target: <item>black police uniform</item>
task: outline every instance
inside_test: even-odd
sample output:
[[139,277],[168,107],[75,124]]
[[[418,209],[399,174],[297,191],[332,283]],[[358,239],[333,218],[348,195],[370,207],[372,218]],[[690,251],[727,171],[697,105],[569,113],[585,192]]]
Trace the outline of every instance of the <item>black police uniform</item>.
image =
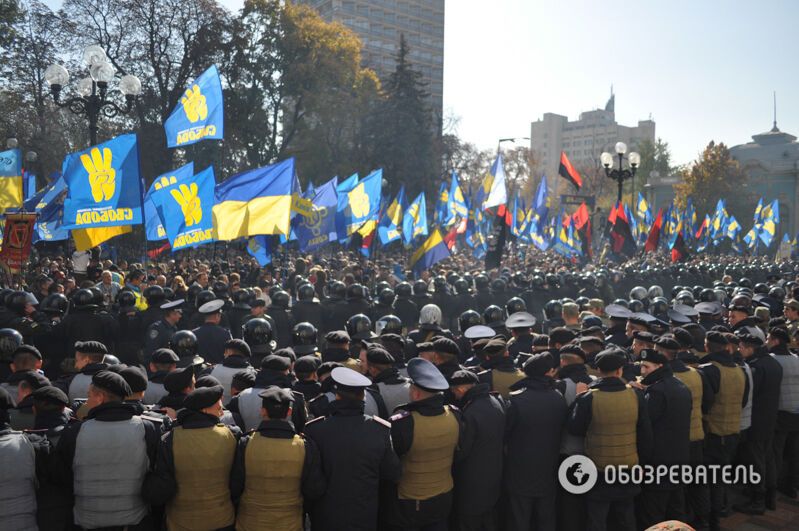
[[419,318],[419,308],[410,298],[406,297],[397,296],[393,306],[393,312],[402,322],[405,329],[410,330],[417,325]]
[[295,323],[309,322],[319,331],[325,331],[324,310],[320,303],[312,300],[299,300],[292,305],[291,312]]
[[143,351],[146,361],[155,350],[168,347],[172,337],[179,329],[173,325],[162,319],[151,324],[147,331]]
[[291,331],[296,323],[290,313],[285,309],[276,307],[273,305],[267,309],[266,314],[270,316],[274,322],[273,333],[277,344],[277,348],[284,348],[292,346]]
[[226,342],[232,338],[230,332],[218,325],[204,322],[201,326],[191,331],[196,335],[198,346],[198,355],[202,357],[208,362],[213,364],[217,364],[222,362],[224,358],[224,346]]

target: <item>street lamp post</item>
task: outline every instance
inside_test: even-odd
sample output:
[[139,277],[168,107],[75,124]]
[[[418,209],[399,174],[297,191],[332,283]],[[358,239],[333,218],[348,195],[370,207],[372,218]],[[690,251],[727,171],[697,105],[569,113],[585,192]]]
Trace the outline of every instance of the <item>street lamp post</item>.
[[61,102],[60,96],[62,89],[70,81],[70,75],[66,68],[58,64],[52,64],[45,70],[45,78],[49,85],[54,101],[58,106],[67,108],[76,115],[84,115],[89,122],[90,145],[97,145],[98,120],[101,115],[110,118],[120,115],[128,114],[132,110],[133,104],[141,91],[141,82],[135,75],[125,75],[120,78],[118,90],[125,97],[125,105],[121,106],[108,99],[109,83],[113,80],[115,73],[113,65],[109,62],[103,49],[98,45],[91,45],[84,50],[83,58],[88,67],[90,76],[80,80],[77,84],[77,91],[79,95]]
[[[618,189],[617,200],[620,204],[622,199],[623,181],[629,179],[634,179],[637,168],[640,163],[640,155],[635,152],[631,152],[627,157],[629,168],[623,168],[624,156],[627,150],[626,144],[622,142],[617,142],[615,146],[615,150],[618,157],[618,168],[612,168],[614,162],[614,158],[609,152],[603,152],[600,157],[601,163],[603,166],[607,177],[616,181]],[[633,181],[633,189],[634,187],[634,180]]]
[[501,144],[505,142],[509,142],[516,143],[517,140],[530,140],[530,138],[528,137],[516,137],[512,138],[502,138],[498,140],[497,152],[499,155],[501,148]]

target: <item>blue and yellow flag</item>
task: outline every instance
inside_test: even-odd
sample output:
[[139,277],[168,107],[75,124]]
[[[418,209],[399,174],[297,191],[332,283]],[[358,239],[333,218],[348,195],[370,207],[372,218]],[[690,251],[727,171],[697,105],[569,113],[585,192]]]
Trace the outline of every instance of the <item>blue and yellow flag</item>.
[[167,236],[161,217],[155,205],[152,200],[152,195],[156,190],[182,179],[191,178],[194,174],[194,166],[193,161],[171,172],[168,172],[157,177],[150,186],[144,197],[144,216],[146,239],[150,241],[165,240]]
[[215,191],[216,203],[213,207],[213,221],[215,240],[232,240],[247,236],[273,234],[289,235],[292,200],[292,183],[295,171],[295,162],[293,157],[284,161],[268,166],[247,171],[233,176],[216,186]]
[[160,182],[156,181],[156,188],[151,197],[162,220],[173,251],[199,246],[213,241],[213,217],[215,181],[213,166],[209,167],[195,175],[184,176],[180,178],[162,177]]
[[335,219],[337,204],[337,197],[336,188],[339,180],[335,177],[319,187],[313,189],[312,202],[313,209],[311,217],[300,217],[295,230],[300,251],[305,252],[312,251],[331,242],[335,242],[337,238]]
[[267,236],[260,235],[258,236],[249,237],[247,248],[248,254],[255,258],[259,265],[259,266],[263,267],[271,263],[272,259],[272,253]]
[[60,174],[57,179],[41,191],[34,199],[39,198],[35,206],[29,210],[26,206],[26,211],[34,211],[39,214],[35,227],[36,231],[33,238],[34,242],[41,240],[46,241],[62,241],[68,239],[70,231],[62,228],[63,212],[63,204],[66,194],[66,185]]
[[711,220],[710,231],[710,239],[715,242],[721,238],[725,233],[728,220],[728,214],[726,210],[724,199],[719,199],[716,208],[715,212]]
[[380,206],[382,183],[382,168],[374,171],[354,186],[347,194],[347,204],[344,210],[347,230],[346,234],[348,237],[357,232],[363,236],[365,236],[376,229]]
[[168,148],[187,146],[205,139],[223,139],[224,118],[222,85],[216,65],[212,65],[189,85],[180,101],[164,124]]
[[402,225],[402,232],[403,240],[406,245],[410,245],[413,240],[420,236],[424,236],[428,235],[428,229],[426,211],[425,192],[421,192],[409,206],[403,214]]
[[401,237],[400,229],[403,213],[406,208],[405,199],[405,187],[403,185],[397,195],[389,205],[380,222],[378,229],[378,236],[381,244],[385,245],[397,240]]
[[447,218],[447,210],[449,199],[449,194],[446,182],[442,182],[440,185],[436,201],[434,212],[434,216],[433,223],[442,227]]
[[653,216],[649,205],[643,195],[639,191],[638,196],[637,209],[637,215],[639,220],[643,221],[645,227],[650,227],[653,221]]
[[23,204],[23,195],[22,162],[20,149],[10,149],[0,153],[0,212],[10,208],[20,208]]
[[23,192],[25,201],[35,196],[37,192],[36,185],[37,178],[35,174],[31,172],[27,171],[23,169]]
[[429,269],[434,265],[450,256],[450,251],[439,230],[435,229],[423,244],[413,254],[410,259],[409,264],[411,268],[417,275],[424,271]]
[[453,169],[451,176],[451,182],[449,192],[447,196],[447,215],[443,225],[448,227],[456,223],[458,219],[467,219],[468,215],[468,206],[462,188],[460,187],[458,174]]
[[742,229],[735,216],[730,216],[727,223],[726,227],[725,234],[730,240],[736,241],[738,235]]
[[137,140],[136,134],[125,134],[80,152],[69,154],[64,160],[62,173],[67,186],[68,193],[64,204],[64,228],[69,229],[134,225],[142,223],[142,197]]
[[349,241],[347,229],[348,218],[346,213],[348,202],[348,194],[359,182],[359,174],[355,173],[343,181],[339,182],[336,189],[337,193],[337,200],[336,223],[337,235],[339,243],[345,243]]

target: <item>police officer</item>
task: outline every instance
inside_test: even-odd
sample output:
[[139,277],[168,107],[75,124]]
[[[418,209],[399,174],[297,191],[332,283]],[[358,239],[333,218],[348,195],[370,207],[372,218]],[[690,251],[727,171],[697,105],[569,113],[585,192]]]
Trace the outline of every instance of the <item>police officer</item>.
[[157,501],[166,504],[166,524],[169,529],[221,529],[234,525],[235,511],[232,500],[239,497],[240,492],[231,492],[231,485],[242,487],[243,482],[234,475],[240,471],[233,466],[237,456],[239,431],[218,422],[223,411],[222,404],[223,390],[221,386],[197,388],[187,396],[177,417],[177,424],[161,439],[155,469],[155,477],[160,478]]
[[[781,472],[782,478],[778,478],[779,490],[790,497],[796,497],[797,487],[799,483],[799,458],[797,454],[799,447],[799,357],[789,351],[790,336],[786,329],[779,327],[770,329],[767,339],[767,346],[773,357],[782,367],[782,375],[775,434],[773,443],[775,459],[775,470]],[[787,447],[788,459],[784,456]]]
[[160,307],[166,300],[166,296],[162,287],[157,285],[146,286],[142,292],[143,296],[146,301],[147,307],[141,312],[142,326],[146,331],[154,323],[162,319],[163,315],[163,311]]
[[325,337],[326,343],[326,347],[322,352],[321,358],[323,362],[336,362],[341,363],[347,367],[360,372],[360,364],[358,360],[350,357],[350,335],[341,329],[336,331],[328,332]]
[[227,314],[231,334],[234,339],[242,339],[242,326],[248,319],[251,314],[252,309],[251,304],[253,298],[250,292],[246,289],[239,289],[233,295],[233,304]]
[[449,391],[449,383],[433,364],[421,358],[414,358],[408,362],[408,371],[412,384],[410,390],[410,402],[402,406],[391,419],[391,434],[394,448],[402,463],[402,474],[392,500],[390,523],[394,528],[407,529],[445,529],[452,505],[454,485],[452,474],[452,466],[456,449],[461,439],[461,414],[456,408],[445,405],[443,391]]
[[482,350],[482,353],[485,359],[480,365],[481,372],[477,373],[481,382],[488,384],[490,390],[499,393],[502,398],[507,399],[510,394],[510,390],[513,385],[524,377],[524,373],[514,365],[513,361],[509,355],[506,341],[499,336],[490,340]]
[[162,314],[162,318],[151,324],[147,330],[144,346],[144,350],[145,360],[153,352],[160,348],[164,348],[168,346],[172,337],[178,330],[177,325],[182,316],[182,307],[184,303],[183,298],[178,300],[165,302],[160,307]]
[[146,390],[142,402],[148,405],[156,404],[167,392],[164,386],[164,380],[169,373],[177,368],[179,358],[175,352],[166,348],[160,348],[153,352],[150,357],[149,368],[149,376]]
[[318,354],[318,335],[316,327],[312,324],[307,322],[299,322],[292,331],[292,348],[296,355]]
[[306,425],[305,434],[316,443],[320,450],[327,487],[325,494],[311,505],[310,512],[313,529],[323,531],[336,531],[344,529],[376,530],[383,527],[378,527],[378,495],[381,482],[397,482],[400,477],[400,464],[392,446],[392,427],[387,421],[363,414],[363,390],[371,384],[368,378],[350,369],[338,367],[333,369],[330,376],[335,386],[336,400],[332,403],[330,415],[313,419]]
[[136,306],[136,298],[133,292],[128,289],[124,289],[118,293],[116,302],[118,306],[116,319],[119,324],[119,338],[116,352],[122,361],[129,364],[139,363],[141,351],[146,334],[142,325],[142,321],[140,313]]
[[[290,375],[291,363],[288,358],[272,354],[262,359],[260,370],[256,375],[255,380],[252,387],[242,391],[229,402],[228,408],[233,414],[237,424],[246,432],[257,428],[260,422],[260,402],[257,394],[271,386],[276,386],[280,388],[291,390],[293,381]],[[291,419],[297,431],[301,432],[307,420],[306,403],[303,394],[292,390],[293,399],[292,414]]]
[[97,341],[79,341],[74,344],[75,352],[74,367],[78,372],[67,376],[55,382],[55,385],[65,391],[72,401],[87,397],[93,377],[95,374],[108,368],[108,364],[104,362],[104,358],[108,351],[105,345]]
[[[395,300],[395,296],[394,291],[390,288],[383,288],[378,294],[376,302],[372,306],[369,314],[372,321],[376,322],[383,317],[387,315],[393,315],[394,311],[393,305]],[[402,332],[400,329],[400,335]]]
[[249,362],[251,355],[250,349],[246,342],[241,339],[229,339],[224,346],[224,358],[223,362],[213,367],[209,374],[218,380],[224,389],[223,400],[223,404],[227,404],[230,400],[231,396],[231,385],[234,375],[241,371],[249,371],[254,372]]
[[16,314],[16,317],[9,323],[9,327],[19,331],[27,343],[32,344],[35,338],[49,333],[52,327],[51,322],[44,313],[38,311],[36,308],[38,301],[33,294],[21,291],[11,293],[7,298],[7,305],[8,309]]
[[474,309],[480,313],[481,313],[489,306],[493,304],[493,296],[491,292],[489,278],[484,274],[480,274],[475,277],[474,281],[476,289],[476,292],[473,297],[474,305]]
[[393,414],[394,409],[408,400],[410,384],[410,380],[402,376],[396,366],[394,357],[385,349],[370,346],[361,361],[365,369],[364,373],[372,380],[371,388],[379,392],[389,414]]
[[624,346],[629,342],[626,333],[627,319],[631,316],[631,312],[626,308],[622,306],[612,304],[605,307],[605,314],[608,316],[610,325],[606,332],[605,342],[619,346]]
[[346,292],[347,296],[347,306],[351,314],[362,314],[367,315],[371,314],[371,305],[367,297],[366,288],[360,284],[353,284],[348,287]]
[[197,355],[198,349],[197,339],[193,332],[188,330],[179,330],[172,338],[170,342],[169,347],[179,358],[176,366],[181,367],[195,366],[198,367],[204,362],[203,358]]
[[236,462],[241,469],[237,476],[243,479],[244,483],[236,520],[236,528],[244,531],[260,529],[304,529],[304,504],[310,504],[325,492],[326,486],[319,450],[313,441],[298,434],[290,420],[293,397],[290,391],[273,386],[258,393],[261,403],[261,422],[256,430],[242,438],[240,445],[241,458]]
[[532,353],[534,336],[532,334],[532,329],[536,322],[535,316],[523,311],[512,313],[504,324],[512,336],[507,345],[510,358],[515,361],[520,353]]
[[252,355],[252,362],[253,366],[259,367],[262,360],[274,351],[276,344],[273,339],[273,330],[272,326],[268,320],[261,318],[255,318],[246,322],[243,327],[243,339],[249,345]]
[[625,384],[621,377],[626,358],[625,353],[615,346],[598,353],[595,359],[601,377],[590,386],[590,390],[577,397],[567,424],[567,429],[572,435],[585,437],[585,453],[595,464],[599,472],[596,485],[586,494],[587,520],[587,530],[608,530],[608,516],[614,519],[614,529],[636,530],[633,500],[640,490],[636,484],[608,485],[603,480],[605,466],[633,466],[649,458],[652,445],[652,429],[642,393]]
[[170,408],[176,411],[182,408],[184,400],[195,388],[195,375],[193,366],[189,366],[183,368],[175,369],[168,373],[164,379],[164,388],[167,394],[161,397],[157,403],[157,405],[163,408]]
[[313,285],[305,283],[298,287],[297,293],[298,299],[291,309],[291,313],[294,321],[298,323],[306,322],[310,323],[318,330],[324,330],[324,310],[320,303],[315,298],[315,291]]
[[[389,418],[391,411],[387,409],[386,405],[379,391],[372,386],[365,388],[364,397],[364,414],[385,419]],[[368,368],[368,359],[370,358],[376,363],[385,366],[391,357],[380,345],[370,344],[367,347],[365,344],[361,350],[359,364],[359,372],[365,372]],[[335,394],[332,389],[327,389],[309,403],[309,410],[314,417],[324,416],[330,413],[330,406],[335,399]]]
[[[650,457],[646,462],[654,467],[687,465],[690,460],[690,426],[692,402],[691,392],[682,382],[674,377],[667,357],[662,353],[653,349],[644,349],[640,354],[642,379],[640,383],[643,387],[649,416],[652,426],[654,444]],[[682,519],[684,512],[683,492],[680,483],[671,482],[668,477],[659,481],[645,485],[636,502],[638,528],[644,529],[663,521],[673,519]]]
[[0,382],[0,387],[6,389],[12,397],[16,402],[17,388],[19,383],[25,378],[28,372],[35,372],[40,370],[43,364],[43,359],[42,355],[38,349],[30,345],[21,344],[10,354],[11,366],[10,364],[11,374],[2,382]]
[[439,336],[453,338],[451,331],[441,328],[442,314],[441,309],[434,304],[428,304],[421,308],[419,315],[419,328],[408,333],[408,338],[416,344],[431,341],[434,337]]
[[[504,470],[504,485],[508,498],[508,512],[506,526],[507,531],[521,531],[533,528],[543,530],[554,530],[556,521],[555,505],[556,483],[550,480],[557,472],[559,450],[561,442],[561,434],[569,412],[563,395],[554,388],[555,361],[549,352],[532,355],[523,366],[525,377],[516,384],[508,402],[506,429],[507,458]],[[530,448],[537,449],[531,453]]]
[[318,380],[317,370],[321,364],[321,358],[317,355],[300,356],[294,364],[293,370],[297,379],[292,386],[292,390],[302,393],[307,401],[312,400],[321,393],[321,385]]
[[216,299],[202,305],[198,310],[200,314],[204,316],[204,323],[200,326],[192,331],[198,340],[198,354],[203,358],[210,363],[215,364],[221,363],[224,358],[224,347],[226,342],[232,338],[229,331],[220,326],[224,301],[220,299]]
[[406,282],[402,282],[395,287],[396,298],[393,307],[393,313],[399,317],[408,331],[419,322],[419,308],[416,303],[412,300],[412,288],[410,284]]
[[142,498],[142,486],[150,463],[154,463],[160,434],[155,425],[137,416],[134,408],[123,403],[124,398],[131,394],[131,388],[119,374],[104,370],[92,375],[87,404],[90,413],[84,422],[71,424],[64,429],[57,447],[56,456],[65,486],[71,486],[74,493],[74,523],[82,528],[91,529],[119,526],[144,526],[149,519],[147,502]]
[[456,528],[462,531],[473,530],[478,531],[498,529],[497,516],[495,506],[499,499],[502,487],[505,416],[505,403],[496,393],[492,393],[487,384],[481,383],[473,372],[465,370],[455,372],[449,384],[461,412],[464,429],[457,453],[453,477],[455,486],[455,511]]
[[289,310],[290,299],[289,294],[284,291],[278,291],[272,297],[272,302],[265,314],[272,318],[274,325],[273,332],[277,344],[277,348],[283,348],[291,346],[291,336],[290,331],[293,329],[295,322]]

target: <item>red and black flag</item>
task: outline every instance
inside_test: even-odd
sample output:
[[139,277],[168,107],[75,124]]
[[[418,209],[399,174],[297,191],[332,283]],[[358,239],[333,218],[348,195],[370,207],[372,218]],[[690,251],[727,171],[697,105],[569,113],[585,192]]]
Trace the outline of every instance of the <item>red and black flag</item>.
[[621,203],[618,203],[615,209],[611,214],[611,220],[612,226],[610,232],[613,252],[631,257],[635,254],[637,248],[624,207]]
[[564,152],[562,152],[560,160],[559,175],[567,180],[579,191],[582,186],[582,179],[578,172],[575,170]]
[[689,254],[688,249],[683,237],[682,230],[682,222],[681,220],[676,229],[676,236],[672,242],[671,247],[671,259],[672,263],[675,263],[683,261],[687,259]]
[[663,223],[663,208],[661,207],[651,228],[646,241],[645,248],[645,252],[652,252],[656,250],[658,246]]
[[572,217],[574,228],[578,231],[582,245],[583,256],[590,258],[592,257],[591,241],[592,233],[591,221],[587,206],[584,201]]

